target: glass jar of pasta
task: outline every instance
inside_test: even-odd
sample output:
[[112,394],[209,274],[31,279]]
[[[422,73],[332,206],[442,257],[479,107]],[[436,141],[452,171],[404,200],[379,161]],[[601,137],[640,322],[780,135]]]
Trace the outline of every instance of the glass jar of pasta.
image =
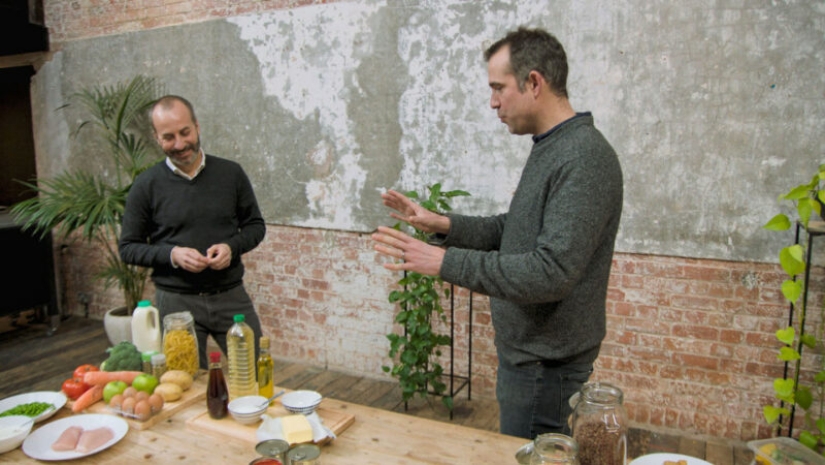
[[163,322],[164,326],[163,351],[166,357],[166,364],[167,370],[183,370],[194,377],[198,375],[199,365],[198,343],[194,327],[194,320],[192,315],[189,311],[169,314],[164,317]]

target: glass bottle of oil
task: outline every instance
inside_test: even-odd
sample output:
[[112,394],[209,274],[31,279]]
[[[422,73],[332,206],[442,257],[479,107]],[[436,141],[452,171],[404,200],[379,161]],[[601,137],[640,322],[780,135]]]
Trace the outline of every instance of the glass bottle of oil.
[[244,314],[235,314],[234,319],[234,324],[227,333],[228,379],[230,399],[234,399],[239,397],[258,394],[258,389],[256,381],[255,338],[253,331],[245,322]]
[[268,398],[272,396],[274,392],[273,372],[274,368],[274,363],[269,352],[270,343],[269,338],[264,336],[260,338],[260,354],[257,363],[257,369],[258,391],[259,395]]

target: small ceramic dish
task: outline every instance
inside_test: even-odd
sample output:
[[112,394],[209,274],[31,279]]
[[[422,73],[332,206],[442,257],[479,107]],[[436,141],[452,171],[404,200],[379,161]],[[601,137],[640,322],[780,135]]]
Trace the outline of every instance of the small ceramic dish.
[[252,395],[254,396],[243,396],[235,399],[228,403],[228,410],[233,418],[240,423],[245,424],[252,424],[259,421],[263,413],[265,413],[268,407],[267,398],[262,396]]
[[321,394],[314,391],[301,390],[288,393],[282,397],[281,402],[284,408],[290,413],[311,414],[318,407],[322,400]]
[[31,431],[34,424],[34,419],[24,415],[11,415],[4,417],[0,417],[0,453],[4,453],[20,446]]

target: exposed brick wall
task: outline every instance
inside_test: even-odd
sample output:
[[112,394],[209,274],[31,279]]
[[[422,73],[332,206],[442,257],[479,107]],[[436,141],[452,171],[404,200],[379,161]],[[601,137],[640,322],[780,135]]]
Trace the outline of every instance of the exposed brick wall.
[[[630,418],[636,424],[691,433],[746,440],[772,434],[762,419],[761,407],[772,400],[772,378],[781,376],[783,365],[775,359],[779,345],[773,333],[787,324],[788,310],[779,291],[784,276],[777,265],[626,254],[616,254],[608,298],[608,331],[593,379],[614,383],[623,389]],[[367,234],[276,226],[269,226],[266,238],[260,246],[245,256],[246,285],[260,314],[265,333],[273,337],[272,356],[372,377],[386,377],[380,368],[389,363],[387,333],[400,330],[391,323],[396,309],[387,299],[400,275],[384,270]],[[77,298],[79,291],[91,296],[90,313],[96,318],[121,301],[115,291],[104,292],[93,278],[97,251],[73,243],[59,254],[58,266],[63,270],[68,308],[77,315],[84,311]],[[497,361],[487,297],[473,295],[472,395],[493,398]],[[466,374],[468,346],[468,291],[458,288],[455,294],[455,374]],[[810,306],[806,331],[821,321],[818,305]],[[804,378],[808,380],[820,357],[806,357]],[[816,269],[811,289],[823,289],[825,273]],[[811,302],[822,302],[823,294],[811,295]]]
[[291,8],[315,4],[333,3],[337,0],[44,0],[45,21],[53,48],[65,41],[158,28],[272,10]]

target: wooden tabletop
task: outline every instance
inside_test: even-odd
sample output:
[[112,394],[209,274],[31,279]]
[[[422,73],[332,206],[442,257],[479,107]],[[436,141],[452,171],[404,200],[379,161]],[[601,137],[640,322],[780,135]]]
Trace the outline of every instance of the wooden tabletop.
[[[322,404],[325,409],[334,409],[354,415],[355,419],[335,440],[322,446],[320,461],[323,465],[342,465],[387,464],[402,465],[425,464],[475,464],[482,463],[515,464],[515,452],[528,441],[524,439],[442,422],[326,398]],[[177,412],[169,418],[142,430],[132,427],[123,439],[108,449],[75,461],[87,464],[159,463],[246,464],[260,455],[254,450],[254,428],[250,428],[251,437],[245,440],[229,435],[209,434],[190,427],[186,422],[201,415],[206,409],[205,401],[195,403]],[[20,448],[0,455],[0,463],[44,463],[26,456]],[[71,412],[65,408],[46,422],[70,416]]]

